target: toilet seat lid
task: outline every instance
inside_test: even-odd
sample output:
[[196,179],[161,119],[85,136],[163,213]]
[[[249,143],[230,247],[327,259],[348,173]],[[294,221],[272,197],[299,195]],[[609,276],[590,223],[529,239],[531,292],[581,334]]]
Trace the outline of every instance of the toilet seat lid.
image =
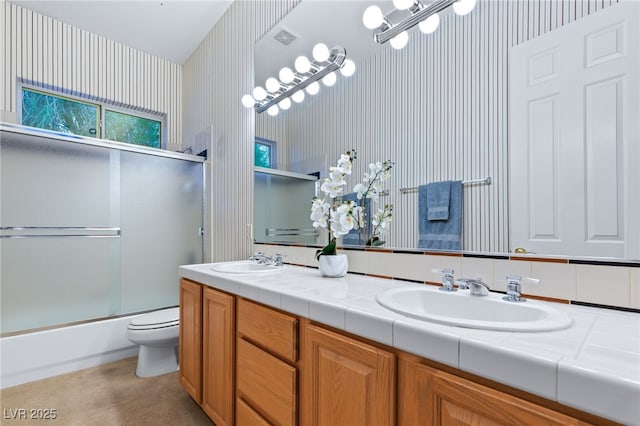
[[130,325],[135,326],[164,326],[177,325],[179,322],[179,308],[175,307],[152,312],[135,317],[131,320]]

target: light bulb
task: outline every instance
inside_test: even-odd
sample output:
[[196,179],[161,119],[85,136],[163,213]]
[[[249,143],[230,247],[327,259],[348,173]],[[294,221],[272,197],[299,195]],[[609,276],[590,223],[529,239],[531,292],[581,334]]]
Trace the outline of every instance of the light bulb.
[[279,110],[278,106],[277,105],[273,105],[267,109],[267,113],[272,116],[276,116],[278,114]]
[[311,95],[314,95],[318,93],[320,88],[320,86],[318,82],[316,81],[306,87],[306,91]]
[[462,16],[467,14],[471,12],[475,6],[476,2],[476,0],[459,0],[454,3],[453,4],[453,9],[456,14]]
[[267,91],[273,93],[277,92],[280,88],[280,82],[276,79],[272,77],[271,77],[266,80],[265,84]]
[[250,108],[254,106],[255,104],[255,100],[251,95],[247,94],[241,98],[242,105],[246,107],[246,108]]
[[365,10],[363,14],[363,23],[366,28],[370,29],[374,29],[379,27],[383,24],[384,20],[384,16],[381,10],[378,6],[372,5]]
[[440,21],[439,14],[435,13],[437,14],[432,15],[419,23],[419,30],[425,34],[430,34],[434,32],[438,28]]
[[303,101],[305,97],[304,92],[303,90],[298,90],[298,91],[294,93],[291,97],[296,103],[299,103]]
[[319,43],[314,46],[312,53],[313,58],[319,62],[323,62],[330,58],[330,53],[328,47],[323,43]]
[[267,96],[267,93],[265,89],[260,86],[258,86],[254,88],[253,92],[253,96],[255,100],[260,101],[264,100]]
[[293,72],[290,68],[286,67],[284,67],[280,70],[279,75],[279,77],[282,82],[286,84],[290,83],[294,80],[295,76]]
[[288,110],[291,106],[291,101],[289,98],[285,98],[279,102],[278,105],[282,110]]
[[337,78],[335,72],[331,72],[322,78],[322,82],[327,86],[333,86],[335,83]]
[[311,66],[309,59],[305,56],[300,56],[296,58],[295,63],[295,67],[296,71],[302,74],[306,73],[310,70]]
[[393,4],[396,9],[400,10],[404,10],[409,8],[414,4],[414,0],[393,0]]
[[409,36],[407,32],[403,31],[391,39],[390,42],[391,46],[396,49],[401,49],[405,47],[407,45]]
[[351,60],[350,59],[346,59],[340,69],[341,74],[346,77],[349,77],[354,74],[354,73],[356,69],[355,63]]

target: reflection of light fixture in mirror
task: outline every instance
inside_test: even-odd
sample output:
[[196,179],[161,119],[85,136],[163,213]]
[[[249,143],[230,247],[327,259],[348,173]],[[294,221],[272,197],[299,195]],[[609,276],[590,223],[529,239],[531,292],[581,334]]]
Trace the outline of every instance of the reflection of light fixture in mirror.
[[272,77],[271,77],[266,80],[265,85],[267,91],[273,93],[277,92],[280,88],[280,84],[278,80]]
[[407,31],[403,31],[391,39],[390,42],[391,46],[396,49],[401,49],[405,47],[408,42],[409,37]]
[[382,44],[390,40],[393,48],[400,49],[407,45],[408,37],[407,31],[418,23],[422,32],[428,34],[436,30],[439,24],[439,18],[438,13],[453,5],[454,12],[459,15],[466,15],[474,8],[477,0],[434,0],[426,5],[419,0],[393,0],[394,7],[399,10],[406,10],[410,15],[398,23],[393,23],[389,18],[396,10],[384,15],[378,6],[370,6],[363,12],[363,22],[366,28],[374,30],[374,39],[377,43]]
[[355,73],[355,63],[349,59],[346,59],[344,63],[342,69],[341,67],[340,72],[344,77],[349,77]]
[[334,85],[337,79],[335,72],[332,72],[323,77],[322,81],[326,86],[330,86],[329,87]]
[[299,90],[292,95],[291,98],[293,101],[297,103],[300,103],[305,99],[304,90]]
[[306,88],[307,93],[308,93],[311,95],[315,95],[319,92],[320,86],[318,82],[316,81],[312,82],[314,83],[309,84]]
[[297,57],[294,64],[295,72],[290,67],[283,67],[278,74],[279,80],[272,77],[265,82],[266,90],[258,85],[253,91],[253,96],[245,94],[242,98],[242,103],[246,108],[254,107],[257,113],[267,112],[271,115],[277,115],[280,110],[287,110],[292,106],[290,98],[297,103],[302,102],[305,97],[304,88],[310,96],[317,94],[321,88],[317,81],[322,80],[325,85],[330,86],[336,82],[337,76],[335,71],[340,70],[343,76],[350,77],[355,71],[355,64],[350,60],[346,60],[346,52],[343,47],[337,46],[329,50],[326,45],[319,43],[313,49],[313,62],[304,56]]

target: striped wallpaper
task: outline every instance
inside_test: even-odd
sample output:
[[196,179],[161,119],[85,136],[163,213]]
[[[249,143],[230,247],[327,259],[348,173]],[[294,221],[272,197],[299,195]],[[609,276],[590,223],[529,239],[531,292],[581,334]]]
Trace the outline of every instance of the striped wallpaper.
[[38,87],[154,114],[166,115],[167,129],[167,149],[175,151],[181,149],[182,129],[182,71],[181,66],[40,14],[2,0],[0,7],[0,20],[2,27],[4,58],[0,91],[2,118],[8,120],[16,117],[18,83],[25,83]]
[[463,18],[451,13],[443,14],[439,29],[429,36],[411,30],[409,45],[399,52],[389,47],[364,63],[357,64],[357,73],[349,79],[340,78],[335,86],[321,89],[320,94],[274,117],[262,113],[256,117],[256,135],[279,142],[279,168],[305,173],[320,171],[325,174],[328,166],[333,165],[341,152],[355,147],[359,153],[350,182],[351,188],[361,177],[369,162],[390,158],[396,165],[389,183],[390,196],[383,200],[394,204],[394,220],[386,242],[389,247],[417,247],[417,193],[400,194],[400,189],[439,180],[474,179],[491,176],[493,185],[464,186],[463,249],[486,252],[508,252],[508,93],[508,48],[608,6],[614,1],[538,0],[479,0],[475,10]]
[[241,96],[253,88],[253,44],[289,11],[298,1],[292,0],[240,1],[236,0],[183,66],[184,91],[183,96],[184,124],[184,145],[209,146],[210,158],[208,165],[207,193],[210,197],[207,207],[207,241],[204,258],[214,261],[234,260],[248,257],[252,249],[252,240],[248,238],[247,225],[253,223],[253,169],[254,113],[240,104]]
[[[313,102],[298,106],[276,120],[258,116],[241,106],[240,98],[253,87],[253,44],[296,5],[300,0],[236,0],[183,67],[3,1],[0,10],[5,61],[0,70],[1,113],[4,119],[15,113],[17,83],[22,81],[46,88],[52,88],[167,116],[169,150],[202,144],[210,149],[207,216],[208,220],[207,259],[226,260],[246,257],[252,249],[246,226],[253,222],[253,141],[255,134],[279,141],[279,164],[294,171],[309,157],[317,170],[334,162],[340,152],[355,146],[361,153],[355,172],[359,176],[367,162],[386,157],[396,162],[389,200],[395,205],[395,221],[388,245],[412,247],[416,194],[399,195],[398,188],[435,180],[493,176],[494,185],[465,189],[465,247],[483,251],[507,251],[507,212],[507,82],[508,63],[505,57],[508,47],[608,6],[616,0],[522,0],[502,1],[480,0],[476,11],[464,18],[446,16],[437,32],[430,37],[412,34],[409,46],[400,52],[387,49],[358,67],[357,74],[320,93]],[[287,127],[287,121],[305,121],[304,128]],[[442,78],[452,73],[456,80]]]

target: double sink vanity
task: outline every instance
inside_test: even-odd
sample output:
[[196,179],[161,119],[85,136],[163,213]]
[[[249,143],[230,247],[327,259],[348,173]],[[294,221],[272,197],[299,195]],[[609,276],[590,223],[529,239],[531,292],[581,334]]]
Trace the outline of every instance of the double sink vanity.
[[640,424],[640,368],[637,355],[639,315],[617,311],[537,301],[513,302],[503,300],[504,295],[492,292],[474,295],[470,290],[442,291],[436,286],[351,274],[341,278],[323,278],[317,269],[290,265],[274,266],[247,261],[180,266],[180,380],[186,390],[218,426],[228,424],[372,425],[457,424],[472,424],[484,420],[505,424]]

